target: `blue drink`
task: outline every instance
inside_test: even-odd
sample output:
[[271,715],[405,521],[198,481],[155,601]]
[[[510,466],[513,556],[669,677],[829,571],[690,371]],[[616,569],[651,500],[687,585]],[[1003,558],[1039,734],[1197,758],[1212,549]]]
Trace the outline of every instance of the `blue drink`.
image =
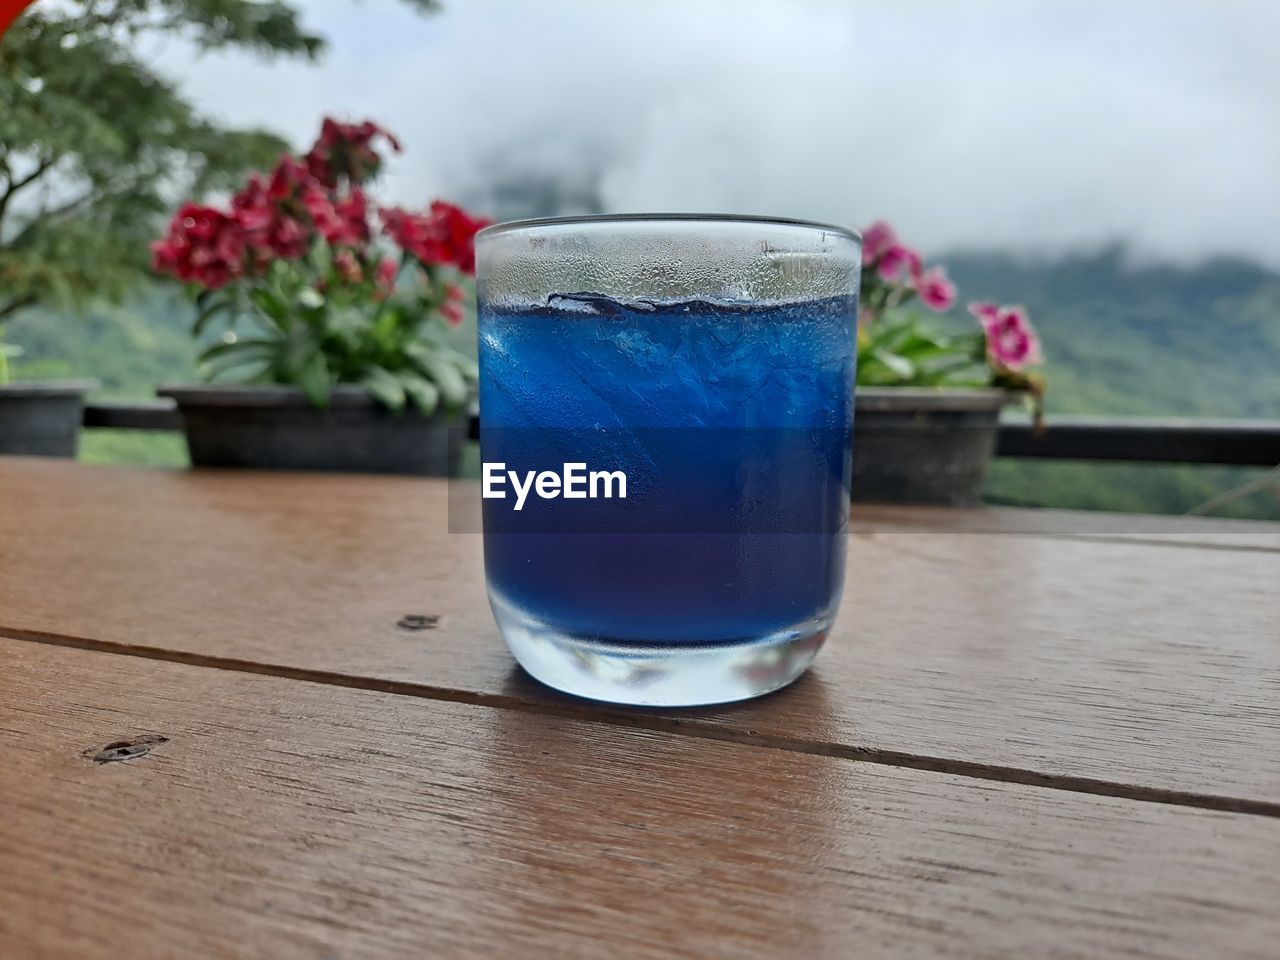
[[[833,296],[765,302],[702,298],[621,297],[592,293],[552,293],[533,303],[487,297],[481,276],[480,337],[482,459],[502,481],[484,503],[486,574],[495,615],[518,660],[539,679],[581,695],[636,703],[667,704],[718,702],[755,695],[794,680],[816,653],[835,615],[843,584],[848,513],[856,290]],[[565,498],[549,483],[540,497],[529,475],[547,471],[569,476],[567,464],[578,464],[581,477],[625,475],[625,497],[582,480],[579,497]],[[528,492],[516,510],[520,477]]]

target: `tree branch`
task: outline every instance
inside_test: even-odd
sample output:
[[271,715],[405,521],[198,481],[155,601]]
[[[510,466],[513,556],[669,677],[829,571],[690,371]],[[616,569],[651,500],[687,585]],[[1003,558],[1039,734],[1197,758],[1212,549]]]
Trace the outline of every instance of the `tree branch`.
[[[4,191],[0,196],[0,223],[2,223],[9,202],[13,196],[39,178],[55,164],[55,158],[44,158],[38,162],[36,167],[29,175],[17,180],[10,180]],[[6,174],[8,172],[6,163]]]
[[8,303],[0,307],[0,320],[18,311],[35,304],[38,298],[35,294],[27,294],[23,296],[15,298]]
[[41,210],[9,241],[0,245],[0,249],[17,249],[26,238],[42,223],[46,223],[50,220],[74,211],[91,203],[98,195],[96,189],[92,189],[75,199],[54,207]]

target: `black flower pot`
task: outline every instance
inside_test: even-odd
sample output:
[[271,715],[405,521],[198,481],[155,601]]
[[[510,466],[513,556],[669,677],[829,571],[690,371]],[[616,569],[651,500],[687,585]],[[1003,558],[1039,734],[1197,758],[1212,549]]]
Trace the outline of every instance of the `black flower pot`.
[[968,507],[979,503],[996,441],[1000,410],[1012,399],[1007,391],[860,387],[856,393],[854,426],[852,497],[858,501],[937,504]]
[[37,381],[0,385],[0,454],[59,457],[75,457],[83,413],[85,394],[99,385],[94,380],[68,380],[64,381]]
[[301,391],[290,387],[207,385],[161,387],[157,393],[174,399],[182,416],[192,466],[311,471],[382,473],[433,476],[456,476],[467,428],[465,414],[439,412],[428,416],[412,410],[392,412],[380,405],[358,386],[338,386],[325,409],[314,408]]

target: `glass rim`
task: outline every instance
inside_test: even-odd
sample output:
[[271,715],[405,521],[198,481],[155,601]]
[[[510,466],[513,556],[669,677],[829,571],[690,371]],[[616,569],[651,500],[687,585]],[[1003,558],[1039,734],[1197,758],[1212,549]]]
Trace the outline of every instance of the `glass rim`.
[[730,214],[672,213],[625,213],[621,214],[590,214],[521,219],[500,222],[484,228],[476,233],[476,241],[515,231],[550,227],[636,223],[683,223],[700,222],[710,224],[752,224],[775,227],[799,227],[835,233],[862,244],[862,235],[858,230],[824,222],[793,218]]

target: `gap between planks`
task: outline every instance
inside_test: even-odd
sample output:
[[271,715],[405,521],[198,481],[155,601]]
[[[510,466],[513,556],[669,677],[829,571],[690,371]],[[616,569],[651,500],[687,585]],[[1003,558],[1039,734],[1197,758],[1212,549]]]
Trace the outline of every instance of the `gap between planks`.
[[[1002,535],[1032,536],[1044,539],[1051,539],[1100,543],[1123,544],[1190,549],[1232,551],[1271,554],[1280,552],[1280,546],[1270,546],[1259,544],[1208,542],[1150,537],[1098,534],[1040,533],[1030,533],[1022,534],[1010,532]],[[897,533],[909,531],[891,531]]]
[[0,638],[299,681],[337,687],[591,721],[697,738],[815,755],[1069,792],[1280,819],[1280,802],[1157,788],[1080,776],[1058,775],[1022,768],[873,748],[857,747],[725,728],[637,708],[620,709],[589,701],[556,704],[532,702],[508,695],[472,692],[407,681],[396,681],[148,647],[0,626]]

